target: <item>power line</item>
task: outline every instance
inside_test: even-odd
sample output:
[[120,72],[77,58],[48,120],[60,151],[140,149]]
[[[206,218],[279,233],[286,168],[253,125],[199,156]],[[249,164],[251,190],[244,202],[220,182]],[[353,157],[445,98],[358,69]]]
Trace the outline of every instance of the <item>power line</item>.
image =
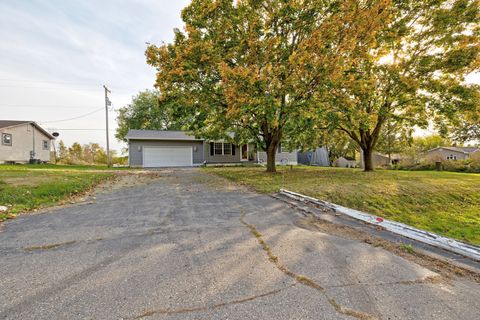
[[0,108],[70,108],[68,109],[81,108],[83,109],[88,108],[94,108],[98,106],[63,106],[43,105],[0,105]]
[[[105,128],[101,129],[87,128],[61,128],[59,129],[54,129],[57,131],[105,131]],[[109,131],[115,131],[114,129],[110,129]]]
[[0,81],[22,82],[35,83],[43,83],[62,84],[66,84],[81,85],[95,87],[93,86],[97,87],[97,85],[95,85],[84,83],[74,82],[54,81],[40,80],[20,79],[0,78]]
[[46,86],[42,87],[38,86],[32,86],[14,85],[0,85],[0,87],[11,88],[16,88],[35,89],[66,89],[80,91],[99,91],[99,90],[92,87],[93,88],[81,88],[77,87],[59,86]]
[[39,123],[49,123],[62,122],[67,121],[74,120],[85,117],[100,111],[104,109],[103,107],[101,108],[88,113],[75,117],[65,119],[49,121],[43,121]]
[[[87,87],[96,88],[98,89],[98,84],[91,84],[76,82],[71,82],[55,81],[39,80],[19,79],[0,78],[0,81],[18,82],[35,83],[56,84],[62,84],[78,86],[83,86]],[[130,87],[120,86],[114,85],[113,87],[117,88],[121,88],[126,89]],[[5,85],[0,85],[0,86],[4,86]]]

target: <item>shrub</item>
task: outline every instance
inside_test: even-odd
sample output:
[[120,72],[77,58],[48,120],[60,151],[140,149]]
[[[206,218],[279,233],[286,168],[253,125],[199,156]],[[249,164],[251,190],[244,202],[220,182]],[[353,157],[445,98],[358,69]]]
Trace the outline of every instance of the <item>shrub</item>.
[[[457,160],[455,161],[451,160],[442,162],[442,170],[446,171],[457,172],[480,173],[480,160],[474,159],[468,159],[466,160]],[[396,164],[393,168],[397,170],[410,170],[414,171],[425,170],[436,170],[436,166],[435,162],[431,161],[425,161],[418,163],[412,164],[404,163]]]

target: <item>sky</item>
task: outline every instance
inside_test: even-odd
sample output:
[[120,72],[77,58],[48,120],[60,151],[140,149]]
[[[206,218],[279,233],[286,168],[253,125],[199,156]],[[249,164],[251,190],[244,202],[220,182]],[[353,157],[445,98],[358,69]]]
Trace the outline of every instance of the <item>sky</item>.
[[158,44],[173,41],[173,28],[182,28],[180,16],[181,10],[188,4],[189,0],[49,0],[1,0],[0,8],[0,120],[33,120],[49,131],[57,131],[68,146],[76,141],[84,144],[95,141],[105,146],[106,142],[105,131],[104,84],[111,90],[110,99],[112,103],[109,114],[111,148],[119,151],[127,145],[115,139],[116,117],[115,109],[125,106],[139,91],[152,88],[155,80],[155,69],[146,64],[144,53],[147,43]]
[[[105,146],[105,135],[104,84],[111,90],[110,99],[112,103],[109,114],[111,148],[119,151],[127,145],[114,139],[116,110],[128,104],[139,91],[152,88],[155,80],[155,70],[145,62],[146,43],[159,44],[173,41],[173,28],[182,26],[180,11],[188,4],[187,0],[0,0],[0,120],[34,120],[51,132],[57,131],[68,146],[77,141],[83,144],[95,142]],[[467,81],[480,83],[480,74],[469,76]],[[418,130],[419,135],[428,134],[433,130]]]

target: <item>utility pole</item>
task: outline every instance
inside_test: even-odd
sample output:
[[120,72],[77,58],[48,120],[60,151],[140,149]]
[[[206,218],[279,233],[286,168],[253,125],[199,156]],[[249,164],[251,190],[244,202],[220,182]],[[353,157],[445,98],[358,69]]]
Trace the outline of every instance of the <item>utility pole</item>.
[[105,96],[105,102],[106,122],[106,142],[107,162],[107,166],[110,167],[111,167],[110,147],[109,146],[109,131],[108,112],[108,108],[111,104],[111,102],[108,97],[108,93],[112,93],[111,92],[104,84]]

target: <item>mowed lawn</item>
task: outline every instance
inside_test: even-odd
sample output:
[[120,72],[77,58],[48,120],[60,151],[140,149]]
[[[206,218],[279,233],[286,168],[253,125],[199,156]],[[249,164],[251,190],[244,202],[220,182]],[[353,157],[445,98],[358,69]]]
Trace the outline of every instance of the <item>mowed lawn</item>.
[[345,206],[367,212],[426,230],[474,244],[480,244],[480,174],[474,174],[426,171],[403,171],[381,170],[366,173],[358,169],[349,169],[310,167],[295,167],[291,170],[280,166],[277,174],[266,174],[264,168],[256,167],[226,167],[224,168],[205,168],[204,170],[253,187],[257,191],[269,193],[276,192],[282,187],[286,189]]
[[5,220],[20,212],[53,205],[71,196],[85,192],[100,182],[112,176],[112,173],[99,171],[93,172],[88,170],[97,169],[92,167],[58,166],[52,166],[6,165],[0,165],[0,206],[9,206],[8,212],[0,212],[0,221]]

